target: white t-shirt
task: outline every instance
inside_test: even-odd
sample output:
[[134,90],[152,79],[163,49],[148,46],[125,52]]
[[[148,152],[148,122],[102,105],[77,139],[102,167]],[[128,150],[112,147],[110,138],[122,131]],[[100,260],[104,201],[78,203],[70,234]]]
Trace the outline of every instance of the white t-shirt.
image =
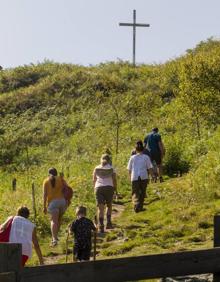
[[104,166],[100,165],[96,167],[94,171],[94,176],[95,174],[96,178],[95,188],[106,186],[112,186],[113,188],[113,179],[112,175],[108,176],[100,176],[96,173],[96,169],[101,169],[105,170],[104,169],[108,170],[112,169],[113,171],[113,173],[115,173],[115,169],[110,165],[108,164]]
[[22,244],[22,255],[27,255],[25,256],[31,257],[32,253],[32,236],[35,226],[32,222],[25,218],[20,216],[15,216],[12,223],[9,240],[10,243],[18,243]]
[[150,159],[149,156],[148,156],[144,154],[138,154],[131,156],[131,157],[128,163],[127,169],[130,171],[131,171],[131,181],[135,181],[138,180],[139,176],[142,180],[148,179],[148,174],[147,170],[153,167]]

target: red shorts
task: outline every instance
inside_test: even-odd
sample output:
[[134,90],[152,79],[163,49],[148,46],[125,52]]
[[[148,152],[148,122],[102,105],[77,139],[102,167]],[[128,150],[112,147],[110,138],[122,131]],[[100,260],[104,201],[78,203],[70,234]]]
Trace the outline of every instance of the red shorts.
[[22,255],[22,266],[24,267],[29,257],[25,255]]

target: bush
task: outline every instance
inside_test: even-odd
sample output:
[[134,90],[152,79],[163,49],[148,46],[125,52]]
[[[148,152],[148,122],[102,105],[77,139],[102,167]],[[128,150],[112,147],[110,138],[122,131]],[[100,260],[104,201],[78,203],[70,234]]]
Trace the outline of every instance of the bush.
[[174,142],[175,143],[170,144],[168,148],[167,149],[167,154],[166,154],[164,166],[165,172],[167,174],[170,176],[176,175],[180,175],[180,176],[184,173],[188,172],[190,168],[190,163],[185,156],[183,149],[179,144]]

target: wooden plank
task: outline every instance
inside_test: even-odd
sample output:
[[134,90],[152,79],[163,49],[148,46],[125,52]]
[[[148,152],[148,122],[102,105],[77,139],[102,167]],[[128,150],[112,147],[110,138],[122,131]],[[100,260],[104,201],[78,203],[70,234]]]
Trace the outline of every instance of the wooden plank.
[[0,273],[5,272],[19,272],[21,269],[21,253],[22,253],[21,249],[21,245],[19,244],[4,243],[0,243]]
[[119,26],[129,26],[134,27],[132,26],[141,27],[150,27],[150,24],[142,24],[134,23],[136,24],[130,23],[119,23]]
[[16,276],[15,272],[10,272],[6,273],[0,273],[0,282],[16,282]]
[[220,271],[220,248],[214,248],[214,249],[164,254],[135,257],[117,259],[103,260],[92,262],[86,262],[71,264],[66,264],[56,265],[25,268],[21,274],[21,282],[69,282],[69,281],[74,282],[108,282],[112,281],[116,282],[125,281],[132,281],[145,279],[180,276],[195,274],[214,273]]
[[[214,216],[214,247],[220,247],[220,217],[219,215],[215,215],[217,216]],[[217,272],[213,274],[213,282],[220,282],[220,271],[218,274]]]

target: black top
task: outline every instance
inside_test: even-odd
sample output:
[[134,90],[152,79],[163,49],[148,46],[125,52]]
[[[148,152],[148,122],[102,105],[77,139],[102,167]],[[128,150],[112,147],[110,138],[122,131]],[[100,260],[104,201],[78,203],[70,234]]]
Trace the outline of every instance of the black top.
[[77,219],[72,223],[71,228],[72,233],[73,231],[74,237],[74,244],[81,248],[91,248],[91,233],[92,229],[94,232],[96,229],[96,228],[92,221],[84,217]]
[[152,132],[146,136],[144,140],[144,144],[147,146],[148,150],[152,153],[156,153],[160,152],[159,142],[161,142],[161,138],[160,134],[155,132]]

